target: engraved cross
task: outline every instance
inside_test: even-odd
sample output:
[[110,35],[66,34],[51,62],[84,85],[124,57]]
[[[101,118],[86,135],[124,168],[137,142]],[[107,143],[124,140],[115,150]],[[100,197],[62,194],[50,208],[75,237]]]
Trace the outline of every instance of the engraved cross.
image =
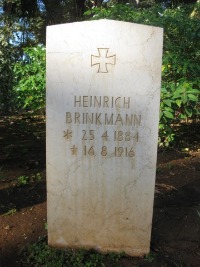
[[77,149],[78,149],[74,144],[73,147],[71,149],[72,155],[76,155],[77,153]]
[[116,64],[116,55],[114,55],[108,56],[108,52],[109,48],[98,48],[98,51],[99,55],[97,56],[91,55],[91,66],[98,65],[98,69],[97,73],[108,73],[107,64],[114,65]]

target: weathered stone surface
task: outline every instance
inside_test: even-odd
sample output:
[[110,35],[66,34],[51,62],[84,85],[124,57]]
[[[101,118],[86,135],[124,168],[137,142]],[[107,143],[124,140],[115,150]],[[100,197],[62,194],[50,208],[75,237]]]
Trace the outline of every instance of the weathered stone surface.
[[106,20],[93,21],[50,26],[47,30],[47,177],[48,199],[48,228],[49,244],[59,247],[88,248],[94,248],[103,251],[124,251],[130,255],[136,256],[143,255],[149,252],[153,206],[158,130],[161,72],[162,40],[162,29],[149,26]]

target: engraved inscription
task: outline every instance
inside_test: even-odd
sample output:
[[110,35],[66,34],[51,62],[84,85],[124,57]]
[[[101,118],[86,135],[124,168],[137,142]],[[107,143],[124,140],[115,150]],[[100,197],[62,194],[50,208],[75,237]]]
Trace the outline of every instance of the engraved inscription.
[[106,130],[102,135],[103,136],[101,136],[103,140],[107,141],[108,139],[108,134]]
[[103,146],[101,151],[101,155],[104,157],[107,156],[107,147],[105,146]]
[[98,66],[98,70],[97,73],[108,73],[108,69],[107,66],[108,64],[113,65],[117,64],[116,63],[116,55],[107,55],[109,54],[108,52],[109,48],[97,48],[98,50],[98,55],[91,55],[91,66],[95,66],[96,65]]
[[104,125],[108,125],[127,126],[140,126],[141,122],[141,115],[131,114],[122,114],[124,115],[118,114],[110,114],[104,113],[106,114],[98,113],[81,113],[77,112],[73,113],[69,112],[66,112],[66,123],[69,124],[73,123],[74,124],[87,124]]
[[[112,149],[108,150],[107,146],[102,146],[100,152],[98,149],[93,146],[84,145],[83,148],[83,156],[91,156],[101,155],[103,158],[115,156],[113,157],[126,157],[133,158],[135,155],[134,148],[132,147],[121,147],[123,146],[118,147],[114,147],[114,149]],[[72,155],[77,155],[78,148],[75,146],[74,145],[71,149]]]
[[76,155],[77,153],[78,148],[74,145],[73,146],[71,149],[71,151],[72,155]]
[[94,140],[95,139],[94,130],[89,130],[89,132],[88,134],[86,130],[82,130],[83,136],[82,135],[82,140]]
[[70,139],[72,136],[72,130],[71,132],[68,128],[67,131],[64,131],[64,137],[66,137],[66,139]]
[[[85,95],[83,96],[74,96],[74,111],[67,111],[65,119],[69,128],[64,131],[64,137],[68,140],[74,138],[74,135],[70,129],[73,124],[78,126],[81,125],[86,125],[86,129],[80,129],[80,138],[82,141],[82,146],[78,147],[74,145],[68,148],[72,155],[76,156],[78,155],[94,157],[96,156],[100,156],[104,159],[114,157],[119,158],[124,157],[131,158],[135,158],[135,150],[132,146],[137,144],[139,141],[139,128],[141,125],[141,114],[130,114],[129,110],[131,105],[131,98],[120,96],[115,97],[111,96],[89,96]],[[87,127],[92,125],[97,125],[94,130]],[[98,112],[90,112],[90,108],[91,108]],[[117,109],[112,113],[108,112],[112,109]],[[99,141],[103,143],[101,147],[98,146]],[[87,112],[80,112],[79,110],[85,111]],[[108,126],[117,126],[112,128]],[[111,142],[117,142],[115,143],[109,143]],[[102,128],[98,126],[103,126]]]
[[88,148],[86,147],[88,146],[84,146],[84,155],[88,155],[93,156],[95,155],[93,146],[92,146]]
[[114,134],[114,140],[117,141],[129,141],[134,139],[138,142],[139,137],[138,135],[138,131],[137,133],[133,133],[133,135],[131,132],[127,131],[128,132],[119,131],[115,131]]
[[[101,136],[102,140],[107,141],[124,141],[128,142],[132,140],[135,140],[137,143],[139,139],[139,133],[136,131],[131,132],[129,131],[123,132],[125,131],[115,131],[111,134],[108,134],[108,131],[103,132],[99,133],[99,136]],[[85,141],[90,141],[95,140],[96,135],[95,130],[82,130],[82,140]],[[68,130],[66,131],[64,131],[64,137],[66,137],[66,139],[70,139],[72,136],[72,132]]]
[[90,107],[99,108],[103,107],[104,108],[124,108],[129,109],[130,107],[130,97],[121,97],[97,96],[74,96],[74,107],[86,107],[86,108]]
[[123,156],[128,157],[134,157],[135,154],[133,148],[130,149],[126,147],[125,148],[121,147],[115,147],[115,157],[119,157]]

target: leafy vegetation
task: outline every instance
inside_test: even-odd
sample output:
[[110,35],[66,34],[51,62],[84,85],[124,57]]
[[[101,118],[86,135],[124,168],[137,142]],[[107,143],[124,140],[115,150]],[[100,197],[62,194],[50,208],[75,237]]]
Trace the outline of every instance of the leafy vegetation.
[[29,182],[29,177],[24,175],[20,176],[18,178],[18,185],[20,186],[27,185]]
[[15,81],[14,90],[16,95],[15,102],[18,109],[25,109],[37,111],[38,110],[44,109],[45,105],[45,48],[39,44],[38,46],[25,48],[24,51],[23,59],[17,62],[14,67]]
[[37,182],[41,181],[42,177],[40,173],[38,173],[36,174],[34,176],[34,174],[29,177],[30,176],[23,175],[19,176],[17,180],[17,182],[18,186],[22,186],[27,185],[31,182]]
[[13,29],[17,30],[17,28],[15,24],[15,20],[5,15],[3,16],[1,12],[0,13],[0,111],[6,111],[6,112],[10,111],[10,107],[12,106],[12,99],[14,98],[13,85],[13,68],[15,60],[17,56],[17,52],[16,51],[11,43],[13,39]]
[[24,249],[21,254],[21,260],[20,262],[22,266],[31,267],[31,266],[38,267],[44,266],[49,267],[61,267],[65,266],[76,267],[90,267],[105,266],[105,262],[108,263],[109,261],[109,266],[118,267],[118,262],[124,255],[124,253],[117,253],[101,254],[97,252],[93,251],[83,250],[85,249],[79,250],[67,249],[63,250],[55,249],[48,246],[45,239],[41,239],[41,240],[34,244]]

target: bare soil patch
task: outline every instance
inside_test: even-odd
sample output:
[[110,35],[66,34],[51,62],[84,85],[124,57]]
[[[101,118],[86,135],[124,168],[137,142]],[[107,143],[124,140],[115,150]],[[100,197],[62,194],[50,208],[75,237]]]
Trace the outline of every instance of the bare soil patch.
[[[45,227],[46,221],[46,192],[45,169],[45,124],[44,117],[30,114],[25,115],[5,116],[0,116],[0,267],[12,267],[19,266],[20,258],[19,254],[23,247],[38,241],[39,238],[47,235]],[[126,257],[122,258],[117,265],[126,267],[137,266],[183,266],[200,267],[200,160],[199,125],[191,126],[186,125],[179,130],[178,150],[163,150],[158,152],[158,158],[152,233],[151,252],[146,259],[142,259]]]

